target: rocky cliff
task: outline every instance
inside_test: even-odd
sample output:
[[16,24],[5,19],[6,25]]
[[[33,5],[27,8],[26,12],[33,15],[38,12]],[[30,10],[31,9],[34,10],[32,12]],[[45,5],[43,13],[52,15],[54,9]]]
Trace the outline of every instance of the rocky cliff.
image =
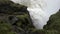
[[24,34],[29,32],[27,32],[30,28],[33,29],[34,27],[32,24],[32,23],[28,10],[27,12],[27,7],[25,6],[14,3],[12,1],[6,0],[0,0],[0,34]]

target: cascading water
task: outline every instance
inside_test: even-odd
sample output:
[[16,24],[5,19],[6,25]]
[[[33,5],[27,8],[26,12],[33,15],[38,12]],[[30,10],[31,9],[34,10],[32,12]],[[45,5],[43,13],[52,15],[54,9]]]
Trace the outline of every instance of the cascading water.
[[60,3],[59,5],[60,1],[60,0],[12,0],[13,2],[18,3],[24,5],[28,7],[27,10],[28,10],[33,21],[33,25],[37,28],[35,29],[43,29],[43,26],[47,24],[47,22],[49,19],[49,18],[51,15],[56,13],[60,8]]

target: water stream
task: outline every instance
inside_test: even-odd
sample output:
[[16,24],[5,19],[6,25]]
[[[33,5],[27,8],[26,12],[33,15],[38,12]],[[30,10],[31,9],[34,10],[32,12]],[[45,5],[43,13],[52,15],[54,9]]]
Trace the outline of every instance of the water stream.
[[60,8],[60,0],[12,0],[13,2],[18,3],[24,5],[28,7],[27,9],[29,12],[33,22],[33,24],[36,28],[37,29],[43,29],[43,26],[47,24],[47,20],[48,21],[50,16],[56,13],[57,13]]

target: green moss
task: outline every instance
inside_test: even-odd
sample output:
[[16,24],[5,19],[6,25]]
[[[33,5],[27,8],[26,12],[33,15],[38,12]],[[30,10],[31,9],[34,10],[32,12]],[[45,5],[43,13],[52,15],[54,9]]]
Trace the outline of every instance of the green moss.
[[59,12],[51,16],[49,21],[48,21],[47,25],[45,25],[44,29],[49,30],[55,30],[59,32],[60,30],[60,10]]
[[7,32],[7,34],[18,34],[15,32]]
[[[29,12],[27,11],[27,7],[19,4],[13,3],[12,1],[8,0],[0,0],[0,34],[19,34],[17,33],[22,34],[22,32],[25,34],[28,30],[26,29],[33,28],[35,27],[32,25],[31,17],[30,19]],[[25,33],[25,31],[26,31],[26,32]]]

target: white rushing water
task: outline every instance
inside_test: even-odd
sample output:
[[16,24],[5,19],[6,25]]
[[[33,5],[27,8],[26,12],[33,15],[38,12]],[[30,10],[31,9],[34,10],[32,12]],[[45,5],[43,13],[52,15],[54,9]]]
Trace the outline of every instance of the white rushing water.
[[60,0],[12,0],[13,2],[18,3],[24,5],[28,7],[27,9],[29,12],[33,22],[33,24],[36,28],[37,29],[43,29],[43,26],[47,24],[47,20],[48,21],[50,16],[53,14],[57,13],[57,12],[60,8]]

